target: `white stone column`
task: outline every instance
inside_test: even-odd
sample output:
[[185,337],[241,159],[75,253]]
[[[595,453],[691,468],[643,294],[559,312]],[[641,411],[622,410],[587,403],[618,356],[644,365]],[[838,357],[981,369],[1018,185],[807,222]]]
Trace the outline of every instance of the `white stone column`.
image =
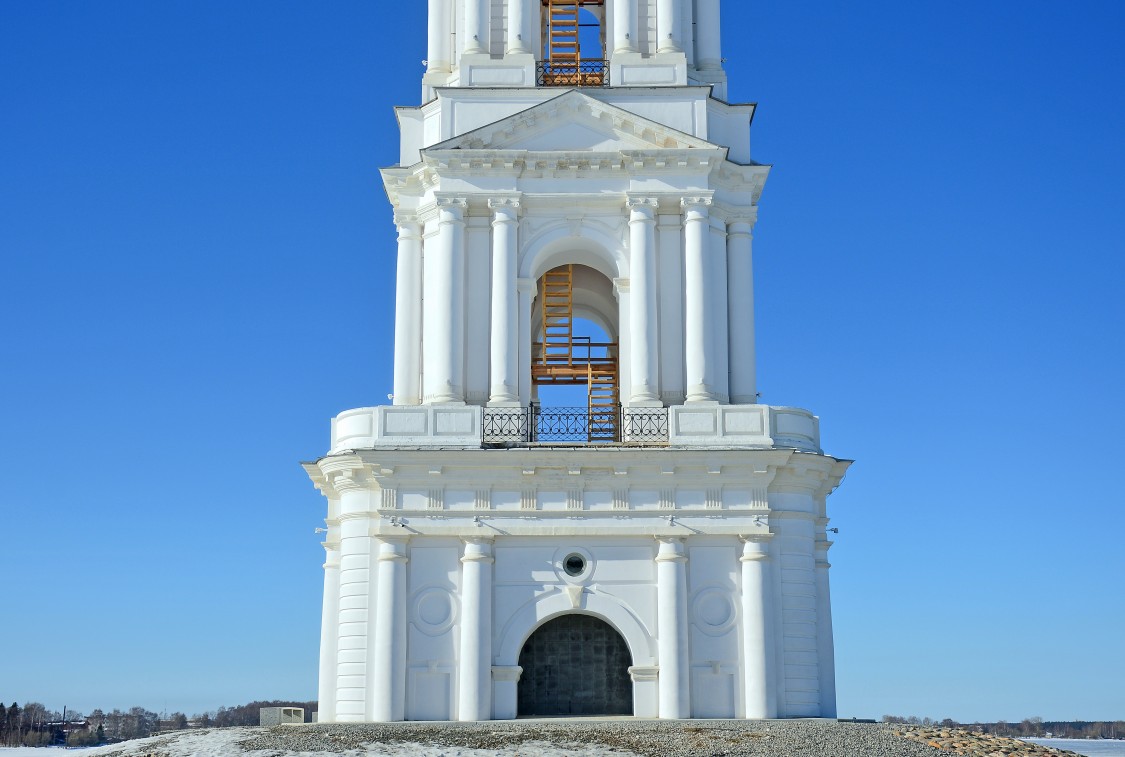
[[[319,710],[324,722],[336,722],[337,676],[338,672],[337,651],[338,638],[337,631],[339,612],[339,565],[326,562],[324,566],[325,571],[322,619],[318,692]],[[330,550],[328,560],[339,559],[339,551]]]
[[491,367],[489,406],[519,406],[519,324],[517,277],[519,199],[512,198],[494,198],[488,202],[493,212],[490,363]]
[[708,265],[710,277],[707,294],[712,309],[711,321],[710,372],[713,383],[713,392],[720,403],[725,404],[729,402],[729,362],[730,330],[728,302],[727,263],[727,236],[726,221],[715,214],[711,214],[710,245]]
[[368,492],[358,483],[341,476],[333,485],[340,494],[340,548],[336,657],[336,669],[330,678],[335,689],[335,722],[364,722],[367,718],[369,679],[368,673],[370,636],[371,558],[370,518],[368,514],[370,499]]
[[422,273],[423,259],[422,226],[414,215],[396,213],[395,221],[398,228],[398,245],[396,291],[393,405],[418,405],[421,401],[420,383],[421,373],[422,317]]
[[628,198],[627,203],[630,213],[630,324],[630,390],[628,404],[632,406],[660,406],[659,381],[659,346],[656,279],[655,215],[658,203],[654,198]]
[[657,557],[658,611],[657,627],[659,674],[659,718],[664,719],[680,719],[690,717],[690,686],[688,653],[686,555],[683,540],[675,537],[667,538],[660,537]]
[[831,542],[822,540],[816,542],[817,642],[820,700],[820,718],[837,718],[833,633],[829,577],[830,564],[826,558]]
[[507,42],[506,49],[508,54],[514,54],[529,53],[528,36],[529,25],[528,21],[534,17],[534,9],[529,0],[507,0]]
[[424,275],[425,303],[423,361],[424,403],[463,403],[464,343],[464,213],[468,205],[464,199],[440,198],[438,202],[439,230],[432,249],[424,256]]
[[776,708],[770,687],[773,650],[770,628],[773,598],[770,586],[768,536],[754,536],[745,539],[741,558],[742,572],[742,620],[745,717],[749,719],[763,719],[776,717]]
[[683,294],[683,221],[680,209],[676,208],[676,213],[662,213],[658,218],[657,234],[658,264],[658,293],[660,352],[660,384],[661,397],[665,405],[681,405],[685,399],[684,367]]
[[379,537],[376,561],[377,579],[377,606],[375,614],[374,642],[372,646],[374,679],[371,686],[370,720],[376,722],[402,721],[405,715],[406,641],[406,550],[407,538]]
[[459,721],[474,721],[489,720],[491,715],[492,627],[492,573],[493,567],[492,544],[490,539],[465,538],[463,558],[462,595],[460,634],[458,716]]
[[657,9],[657,19],[658,53],[671,53],[680,52],[682,48],[680,38],[679,9],[675,0],[658,0]]
[[753,263],[752,258],[752,231],[755,220],[752,216],[731,221],[728,225],[728,260],[727,271],[729,322],[732,327],[729,334],[730,350],[730,400],[732,404],[757,404],[756,377]]
[[613,4],[614,53],[621,53],[636,52],[637,20],[637,0],[610,0]]
[[428,7],[427,69],[428,73],[449,72],[451,68],[450,52],[452,43],[451,21],[453,17],[453,10],[450,0],[429,0]]
[[488,52],[488,37],[490,14],[489,15],[490,4],[485,5],[486,0],[465,0],[464,6],[465,10],[465,21],[464,25],[466,37],[464,48],[464,54],[482,54]]
[[710,231],[709,208],[713,200],[707,197],[689,197],[682,200],[685,216],[684,222],[685,258],[685,356],[686,402],[716,402],[718,398],[714,384],[714,359],[710,347],[713,331],[713,317],[707,292],[711,278]]
[[696,68],[702,70],[718,70],[722,68],[720,24],[720,0],[696,0],[695,47]]
[[537,292],[537,280],[521,278],[517,282],[519,297],[518,309],[519,325],[519,362],[518,366],[519,386],[519,404],[523,407],[529,407],[531,402],[532,387],[531,380],[531,346],[532,338],[531,327],[533,302]]
[[[326,552],[323,599],[319,674],[318,685],[318,697],[320,718],[324,722],[334,722],[336,718],[336,700],[338,667],[337,652],[340,597],[340,543],[325,542]],[[330,512],[334,503],[330,500]]]

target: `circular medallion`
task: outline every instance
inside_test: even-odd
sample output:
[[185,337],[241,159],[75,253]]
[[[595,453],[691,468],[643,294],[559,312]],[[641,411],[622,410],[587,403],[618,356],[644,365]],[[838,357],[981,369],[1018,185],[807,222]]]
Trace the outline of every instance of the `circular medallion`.
[[717,587],[712,587],[698,591],[692,603],[692,618],[696,626],[706,634],[716,636],[726,633],[734,624],[737,619],[737,614],[731,591]]
[[454,596],[447,589],[436,587],[430,587],[419,592],[415,597],[412,607],[412,621],[419,630],[428,635],[435,636],[445,632],[452,626],[456,619],[456,608]]

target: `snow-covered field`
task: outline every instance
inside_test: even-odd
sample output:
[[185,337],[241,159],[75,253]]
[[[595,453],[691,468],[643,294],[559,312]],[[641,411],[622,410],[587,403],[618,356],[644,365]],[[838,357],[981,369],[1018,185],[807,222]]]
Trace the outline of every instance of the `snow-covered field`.
[[154,755],[173,757],[228,757],[240,755],[251,757],[368,757],[607,757],[630,757],[629,753],[610,749],[596,745],[561,748],[545,743],[526,742],[503,749],[479,749],[406,743],[387,745],[372,745],[364,749],[350,749],[342,751],[244,751],[236,743],[263,732],[258,728],[228,728],[194,732],[187,732],[132,741],[101,747],[81,749],[41,748],[0,748],[0,757],[60,757],[64,755],[139,757]]

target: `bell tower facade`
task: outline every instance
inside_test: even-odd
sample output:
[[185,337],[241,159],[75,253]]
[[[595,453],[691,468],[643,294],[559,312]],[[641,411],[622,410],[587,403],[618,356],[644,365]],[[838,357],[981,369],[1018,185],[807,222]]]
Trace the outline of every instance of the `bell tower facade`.
[[567,62],[581,61],[584,65],[574,67],[573,74],[586,74],[583,85],[646,86],[712,86],[716,97],[726,99],[726,82],[720,48],[720,0],[455,0],[429,0],[426,74],[423,81],[423,102],[431,100],[435,89],[443,87],[527,87],[555,83],[558,76],[570,73]]
[[483,720],[532,715],[634,715],[640,717],[835,717],[835,695],[826,502],[850,464],[821,451],[818,419],[806,410],[759,404],[755,371],[752,236],[769,167],[750,159],[751,104],[728,104],[719,43],[719,0],[430,0],[427,70],[421,106],[397,108],[401,139],[399,163],[381,172],[398,228],[392,403],[345,411],[333,419],[329,452],[305,468],[328,502],[319,699],[321,721]]

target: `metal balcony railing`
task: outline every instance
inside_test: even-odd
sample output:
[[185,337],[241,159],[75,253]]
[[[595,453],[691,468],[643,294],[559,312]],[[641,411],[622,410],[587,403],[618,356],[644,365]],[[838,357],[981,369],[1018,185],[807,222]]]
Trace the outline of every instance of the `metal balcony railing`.
[[580,87],[601,87],[610,85],[610,69],[608,60],[592,59],[577,61],[554,61],[546,60],[537,62],[537,86]]
[[545,408],[534,406],[522,408],[484,408],[482,443],[487,446],[518,446],[562,444],[583,446],[616,445],[661,446],[668,444],[668,411],[664,408],[618,408],[614,411],[592,410],[582,407],[557,407]]

